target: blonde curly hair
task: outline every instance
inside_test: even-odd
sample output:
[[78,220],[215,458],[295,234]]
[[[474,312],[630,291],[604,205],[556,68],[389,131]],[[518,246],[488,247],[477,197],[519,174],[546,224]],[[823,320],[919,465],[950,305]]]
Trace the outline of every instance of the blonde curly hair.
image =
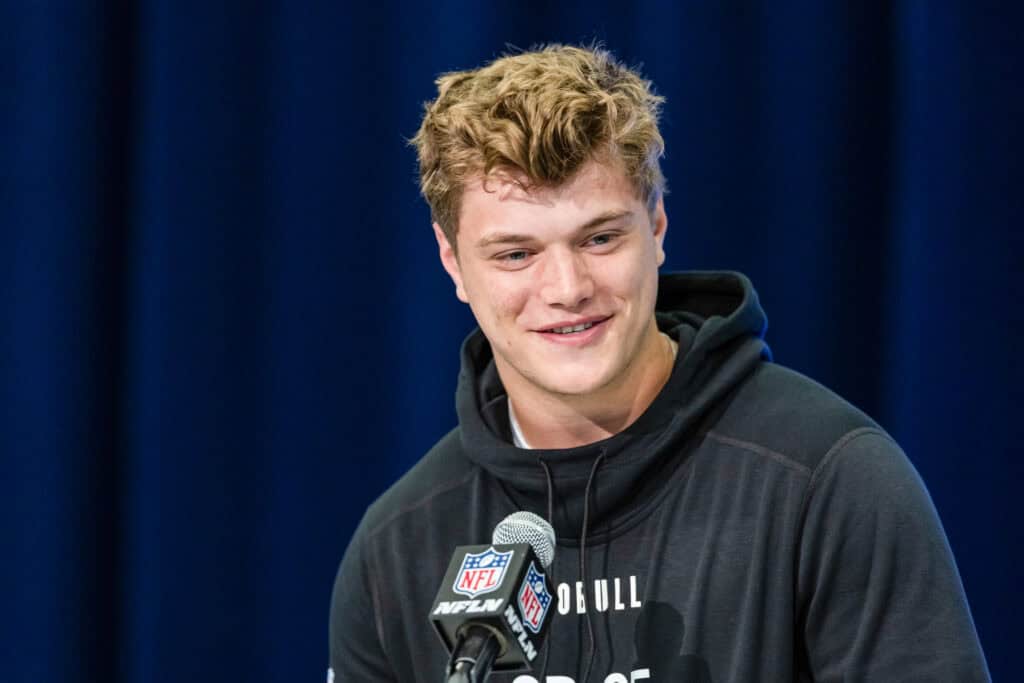
[[619,164],[643,201],[652,210],[666,187],[659,163],[665,145],[657,125],[663,98],[653,92],[651,83],[599,47],[548,45],[532,51],[504,56],[479,69],[447,73],[437,78],[438,96],[426,105],[420,129],[411,141],[418,153],[421,191],[431,209],[432,215],[454,248],[462,193],[470,179],[487,178],[496,172],[508,173],[528,190],[532,187],[556,187],[571,179],[588,160]]

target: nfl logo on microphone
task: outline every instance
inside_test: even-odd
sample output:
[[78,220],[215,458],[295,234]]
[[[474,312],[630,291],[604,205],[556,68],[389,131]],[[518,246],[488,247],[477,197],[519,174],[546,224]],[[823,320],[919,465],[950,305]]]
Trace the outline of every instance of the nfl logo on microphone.
[[513,555],[513,550],[498,552],[493,547],[481,553],[467,553],[463,560],[461,568],[456,577],[453,587],[454,591],[472,598],[495,590],[499,588],[505,576],[506,570]]
[[520,611],[524,625],[534,633],[538,633],[542,626],[549,607],[553,597],[546,587],[545,575],[537,570],[532,560],[524,580],[519,595],[518,600]]

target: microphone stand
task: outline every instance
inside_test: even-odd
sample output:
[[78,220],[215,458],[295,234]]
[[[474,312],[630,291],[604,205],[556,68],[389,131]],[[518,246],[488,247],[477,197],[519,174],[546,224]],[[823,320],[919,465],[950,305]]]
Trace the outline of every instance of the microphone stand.
[[491,668],[502,646],[497,635],[489,628],[483,625],[470,623],[459,636],[459,639],[453,649],[446,673],[445,683],[484,683],[491,672]]

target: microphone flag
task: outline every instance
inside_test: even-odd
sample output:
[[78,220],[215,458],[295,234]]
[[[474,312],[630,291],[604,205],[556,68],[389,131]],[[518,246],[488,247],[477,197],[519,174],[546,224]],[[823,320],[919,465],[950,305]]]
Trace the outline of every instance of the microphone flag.
[[553,596],[551,585],[531,545],[526,543],[464,546],[456,548],[431,610],[430,619],[448,652],[452,651],[469,625],[484,626],[496,636],[500,649],[492,667],[495,672],[529,671],[539,652],[539,646],[546,633]]

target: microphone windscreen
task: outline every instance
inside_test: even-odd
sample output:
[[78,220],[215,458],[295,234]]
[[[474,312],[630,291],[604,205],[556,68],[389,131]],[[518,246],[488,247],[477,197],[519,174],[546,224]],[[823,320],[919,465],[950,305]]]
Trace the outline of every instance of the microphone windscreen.
[[543,568],[547,568],[553,560],[555,548],[555,537],[554,530],[548,522],[536,514],[525,511],[518,511],[508,516],[495,527],[492,539],[492,543],[496,545],[505,545],[523,543],[528,543],[533,549]]

